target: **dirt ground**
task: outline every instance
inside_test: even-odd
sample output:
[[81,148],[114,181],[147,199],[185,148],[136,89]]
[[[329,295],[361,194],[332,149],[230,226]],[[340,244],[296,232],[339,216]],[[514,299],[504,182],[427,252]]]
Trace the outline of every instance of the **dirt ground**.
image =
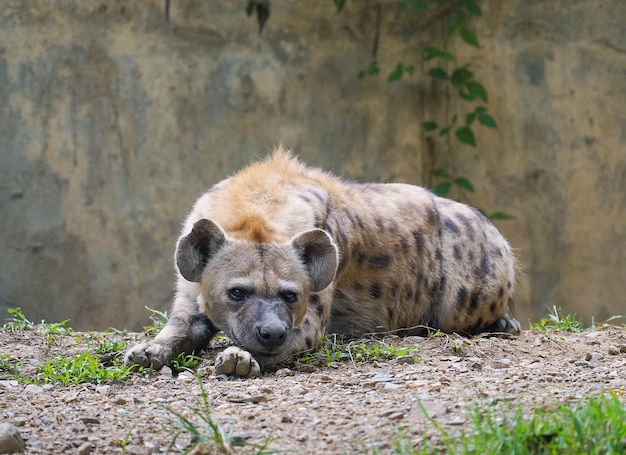
[[[471,430],[466,411],[469,404],[508,406],[520,403],[538,405],[571,401],[612,389],[626,401],[626,329],[614,328],[608,330],[553,334],[525,331],[518,337],[508,339],[480,337],[470,339],[453,336],[431,337],[387,338],[381,341],[396,346],[415,346],[413,353],[391,360],[361,362],[347,357],[328,366],[293,363],[257,379],[227,379],[213,376],[210,365],[217,349],[209,349],[199,367],[214,420],[227,430],[232,429],[237,440],[262,444],[270,437],[269,450],[308,454],[392,453],[399,434],[407,441],[437,440],[437,431],[423,415],[418,402],[449,432]],[[200,385],[192,373],[184,372],[175,377],[167,370],[147,376],[135,373],[130,380],[103,385],[83,384],[73,386],[45,385],[28,385],[12,380],[10,372],[0,371],[0,422],[14,423],[26,443],[26,452],[34,454],[69,453],[127,453],[131,454],[182,453],[191,439],[182,435],[170,450],[176,418],[166,407],[180,412],[195,421],[199,421],[192,411],[200,396]],[[58,355],[67,357],[87,349],[87,334],[57,335],[51,343],[36,331],[0,332],[0,354],[9,354],[19,365],[20,375],[32,375],[36,364]],[[102,338],[123,338],[133,343],[144,339],[141,334],[97,334]],[[252,448],[243,447],[235,453],[248,453]]]

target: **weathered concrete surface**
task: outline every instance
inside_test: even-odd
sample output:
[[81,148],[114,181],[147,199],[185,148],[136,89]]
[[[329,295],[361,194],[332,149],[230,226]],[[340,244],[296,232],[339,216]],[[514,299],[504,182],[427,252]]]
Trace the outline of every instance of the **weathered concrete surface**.
[[[31,318],[52,321],[71,318],[71,325],[78,329],[137,328],[148,321],[145,306],[166,310],[170,302],[173,277],[172,255],[179,224],[195,197],[205,188],[281,142],[291,146],[306,160],[354,179],[431,184],[430,170],[442,166],[471,179],[477,190],[469,202],[490,211],[503,210],[516,215],[516,220],[497,223],[519,253],[527,284],[519,294],[520,319],[525,322],[553,303],[597,321],[626,311],[626,90],[626,4],[620,0],[529,2],[510,0],[483,5],[484,17],[472,22],[484,47],[480,52],[460,43],[449,43],[461,61],[471,61],[490,94],[489,108],[498,122],[498,130],[479,130],[477,150],[443,141],[428,141],[418,126],[424,120],[444,117],[447,104],[419,67],[412,80],[389,85],[382,76],[357,80],[355,75],[371,61],[378,2],[349,2],[342,14],[335,14],[331,2],[273,1],[271,18],[261,36],[253,19],[244,16],[244,1],[172,1],[171,22],[163,22],[163,1],[3,1],[0,5],[0,310],[20,305]],[[397,12],[391,0],[382,4],[378,59],[385,75],[400,61],[419,64],[420,47],[443,39],[441,21]]]

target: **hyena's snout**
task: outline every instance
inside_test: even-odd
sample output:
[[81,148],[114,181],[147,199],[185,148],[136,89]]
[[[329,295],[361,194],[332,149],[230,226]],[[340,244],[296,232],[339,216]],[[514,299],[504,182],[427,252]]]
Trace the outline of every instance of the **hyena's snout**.
[[280,320],[272,318],[270,321],[262,321],[256,325],[255,329],[256,339],[267,351],[272,352],[283,344],[287,337],[288,326]]
[[267,353],[276,353],[286,341],[292,326],[292,315],[286,305],[282,302],[268,301],[261,300],[257,305],[255,315],[251,320],[253,323],[251,329],[258,349]]

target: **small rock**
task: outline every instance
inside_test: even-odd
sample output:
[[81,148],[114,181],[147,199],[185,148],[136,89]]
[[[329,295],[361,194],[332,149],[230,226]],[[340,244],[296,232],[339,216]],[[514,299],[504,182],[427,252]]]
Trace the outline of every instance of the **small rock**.
[[620,353],[626,353],[626,345],[620,345],[619,348]]
[[295,374],[288,368],[284,368],[277,370],[275,373],[276,376],[279,377],[293,376]]
[[167,366],[164,366],[159,370],[159,374],[163,376],[169,376],[169,377],[173,376],[172,370],[171,368]]
[[79,455],[87,455],[91,453],[92,447],[91,443],[87,442],[85,442],[79,447],[77,452],[78,454]]
[[43,392],[44,390],[43,388],[34,384],[29,384],[25,387],[24,391],[30,394],[39,394]]
[[404,384],[399,384],[391,382],[380,382],[382,383],[377,383],[375,387],[376,389],[377,390],[390,391],[402,389],[406,387]]
[[311,380],[317,382],[321,382],[325,383],[329,382],[333,382],[333,380],[329,375],[325,374],[314,374],[316,375],[311,375]]
[[184,371],[178,374],[178,380],[184,381],[187,382],[195,380],[196,378],[194,374],[188,371]]
[[2,454],[19,452],[22,453],[25,448],[25,444],[19,432],[15,426],[9,423],[2,423],[0,426],[0,453]]
[[415,364],[416,362],[416,356],[414,355],[406,355],[396,358],[395,362],[398,364]]
[[111,392],[111,386],[109,385],[98,385],[100,386],[96,386],[95,391],[100,394],[105,395],[105,396],[110,394]]
[[293,370],[304,373],[310,373],[315,372],[318,368],[311,364],[304,364],[299,362],[295,362],[292,366]]
[[114,403],[118,405],[122,405],[127,403],[129,401],[123,397],[117,397]]
[[388,417],[397,413],[404,414],[404,410],[401,408],[391,408],[384,411],[379,414],[380,417]]
[[227,401],[235,403],[245,403],[249,402],[254,403],[267,402],[268,400],[267,396],[263,395],[255,395],[253,396],[249,395],[231,394],[226,397]]
[[464,424],[465,423],[465,419],[461,417],[456,417],[444,423],[447,425],[452,426],[460,426]]
[[498,369],[509,368],[511,365],[511,360],[507,358],[504,358],[496,360],[492,363],[493,367]]
[[55,386],[52,384],[45,384],[40,387],[45,391],[49,391],[53,389],[54,389]]
[[610,346],[608,349],[608,354],[613,355],[618,355],[620,352],[620,348],[616,346]]
[[404,418],[404,412],[398,412],[396,413],[391,414],[387,417],[389,421],[399,420],[403,418]]
[[293,419],[291,415],[285,414],[284,414],[281,419],[281,423],[293,423]]
[[92,417],[85,417],[80,420],[85,424],[100,424],[100,420],[98,418]]
[[21,427],[26,425],[27,419],[23,417],[17,417],[13,420],[13,424],[17,427]]
[[150,455],[151,451],[148,449],[137,444],[128,444],[125,448],[124,453],[127,455]]
[[432,395],[425,393],[419,393],[417,396],[418,400],[423,401],[433,401],[434,398],[433,395]]
[[19,385],[18,381],[12,380],[0,380],[0,388],[10,389]]
[[447,406],[440,402],[432,401],[428,401],[426,402],[421,402],[421,406],[415,405],[412,408],[410,412],[411,416],[415,417],[416,420],[425,420],[424,411],[429,418],[434,418],[439,417],[446,414],[448,410]]

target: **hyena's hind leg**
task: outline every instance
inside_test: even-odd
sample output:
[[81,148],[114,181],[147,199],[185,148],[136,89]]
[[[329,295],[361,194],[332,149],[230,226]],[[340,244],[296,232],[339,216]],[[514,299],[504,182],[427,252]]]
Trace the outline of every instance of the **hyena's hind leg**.
[[172,313],[166,325],[152,341],[135,346],[125,354],[125,364],[129,366],[135,364],[146,368],[151,367],[158,370],[173,358],[182,353],[189,353],[205,348],[218,331],[207,316],[195,309],[195,304],[187,305],[180,305],[176,302]]

